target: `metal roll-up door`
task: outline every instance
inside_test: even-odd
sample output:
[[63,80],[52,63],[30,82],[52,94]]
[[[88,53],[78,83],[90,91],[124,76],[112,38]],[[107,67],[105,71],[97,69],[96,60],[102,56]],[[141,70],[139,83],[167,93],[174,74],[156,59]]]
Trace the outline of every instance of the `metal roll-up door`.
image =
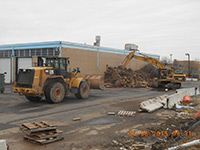
[[2,73],[6,72],[5,77],[5,83],[10,83],[11,79],[10,76],[11,78],[11,59],[9,58],[0,58],[0,73]]
[[20,69],[24,69],[30,67],[32,67],[32,58],[18,58],[18,71]]

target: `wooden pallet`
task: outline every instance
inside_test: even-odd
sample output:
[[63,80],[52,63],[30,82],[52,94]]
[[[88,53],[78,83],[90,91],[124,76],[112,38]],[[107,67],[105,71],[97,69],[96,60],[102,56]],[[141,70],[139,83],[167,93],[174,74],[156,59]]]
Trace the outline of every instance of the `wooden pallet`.
[[37,132],[43,131],[47,131],[56,130],[57,128],[56,126],[49,122],[41,121],[43,122],[24,123],[23,123],[21,127],[20,128],[21,130],[27,133],[31,134]]
[[64,132],[60,130],[58,130],[56,126],[49,122],[42,121],[42,122],[24,123],[21,125],[20,129],[25,135],[24,134],[24,139],[26,139],[28,141],[39,144],[46,144],[54,142],[60,140],[64,138],[62,134]]
[[24,139],[33,143],[44,145],[42,144],[46,144],[58,141],[64,139],[64,137],[65,136],[61,135],[54,137],[43,139],[36,139],[25,135],[24,138]]
[[136,112],[134,111],[128,111],[120,110],[118,113],[119,116],[124,116],[131,117],[135,117]]
[[48,131],[40,132],[30,133],[26,131],[22,130],[22,132],[26,134],[27,136],[32,137],[36,139],[39,138],[37,139],[42,139],[54,137],[55,137],[60,135],[64,132],[58,129],[57,129],[52,131]]

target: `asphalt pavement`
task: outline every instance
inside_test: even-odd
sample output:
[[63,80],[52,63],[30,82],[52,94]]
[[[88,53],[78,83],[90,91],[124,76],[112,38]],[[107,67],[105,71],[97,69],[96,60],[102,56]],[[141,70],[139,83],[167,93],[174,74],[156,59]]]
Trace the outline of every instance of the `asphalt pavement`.
[[[25,122],[44,121],[48,121],[55,122],[60,125],[65,132],[67,136],[73,139],[70,135],[72,131],[76,131],[89,126],[97,126],[101,125],[105,126],[110,125],[116,125],[122,122],[127,121],[131,121],[125,119],[109,117],[104,117],[108,111],[112,111],[127,110],[137,111],[139,103],[145,100],[159,96],[165,94],[171,94],[176,92],[173,90],[167,91],[163,90],[159,90],[148,88],[108,88],[105,90],[91,90],[90,95],[87,99],[81,100],[76,99],[75,95],[66,96],[63,102],[58,104],[50,104],[43,100],[37,103],[27,101],[24,96],[21,96],[11,91],[10,86],[7,86],[5,93],[0,94],[0,135],[6,139],[10,139],[11,134],[6,134],[6,131],[13,129],[14,133],[18,134],[18,131],[14,131],[20,125]],[[183,82],[183,88],[192,87],[196,87],[200,85],[200,82]],[[78,122],[71,121],[75,117],[80,117],[82,121]],[[95,133],[91,133],[91,135],[95,135]],[[89,132],[92,132],[91,128]],[[16,135],[16,139],[18,135]]]

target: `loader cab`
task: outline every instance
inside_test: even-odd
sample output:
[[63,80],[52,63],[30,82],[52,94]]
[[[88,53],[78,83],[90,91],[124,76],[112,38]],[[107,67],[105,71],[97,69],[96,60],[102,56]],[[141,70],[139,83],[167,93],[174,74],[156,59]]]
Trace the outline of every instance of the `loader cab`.
[[56,75],[61,75],[65,77],[63,78],[67,78],[68,76],[68,68],[69,62],[70,64],[69,58],[59,57],[47,57],[46,60],[45,66],[52,67],[53,67]]

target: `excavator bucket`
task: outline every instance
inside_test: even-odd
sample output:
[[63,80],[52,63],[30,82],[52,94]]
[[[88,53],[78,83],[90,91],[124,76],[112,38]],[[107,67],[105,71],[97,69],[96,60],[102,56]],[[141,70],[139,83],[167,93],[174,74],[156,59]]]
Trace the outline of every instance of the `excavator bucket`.
[[104,79],[103,75],[92,74],[88,75],[90,74],[81,74],[80,77],[84,78],[87,82],[88,80],[89,85],[90,83],[90,88],[93,89],[104,89],[105,88],[104,83]]

